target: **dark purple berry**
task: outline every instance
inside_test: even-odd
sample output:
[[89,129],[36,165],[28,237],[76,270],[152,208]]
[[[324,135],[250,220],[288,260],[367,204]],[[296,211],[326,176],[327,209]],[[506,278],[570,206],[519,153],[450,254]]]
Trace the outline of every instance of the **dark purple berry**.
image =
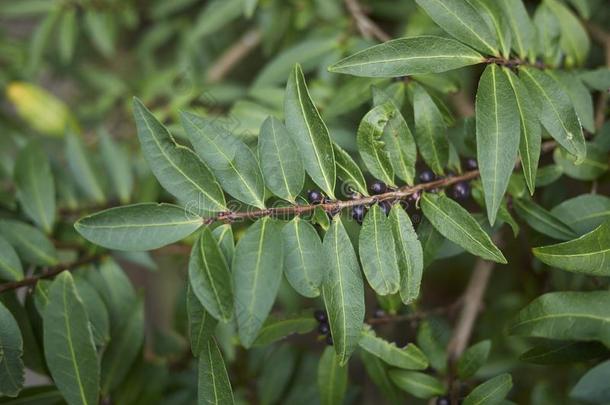
[[468,183],[466,182],[459,182],[454,185],[452,190],[452,194],[455,200],[463,200],[467,199],[470,195],[470,187]]
[[411,216],[411,222],[414,224],[419,224],[421,220],[421,216],[418,214],[416,213]]
[[379,206],[382,212],[387,216],[391,210],[392,204],[390,201],[383,201],[379,203]]
[[435,178],[435,176],[432,171],[428,170],[424,170],[419,174],[419,178],[420,182],[425,183],[427,183],[433,181]]
[[382,318],[386,316],[386,314],[384,310],[379,308],[374,311],[373,316],[375,318]]
[[327,316],[324,310],[315,310],[314,313],[314,318],[319,322],[326,322],[327,320]]
[[364,206],[362,205],[359,205],[352,207],[352,218],[360,224],[362,223],[366,210]]
[[374,194],[381,194],[386,192],[388,188],[387,189],[387,185],[384,182],[377,180],[370,187],[370,191]]
[[323,194],[320,191],[316,190],[312,190],[308,191],[308,199],[311,204],[318,204],[323,202],[324,198]]
[[474,170],[478,169],[478,165],[477,161],[473,158],[469,158],[468,160],[467,158],[465,165],[468,170]]
[[441,397],[438,397],[436,401],[436,405],[450,405],[451,403],[449,398],[445,396]]
[[326,337],[326,341],[327,345],[332,346],[333,344],[333,340],[331,334],[328,334]]
[[330,332],[330,328],[328,324],[324,322],[321,322],[318,327],[318,331],[321,335],[325,335],[329,333]]

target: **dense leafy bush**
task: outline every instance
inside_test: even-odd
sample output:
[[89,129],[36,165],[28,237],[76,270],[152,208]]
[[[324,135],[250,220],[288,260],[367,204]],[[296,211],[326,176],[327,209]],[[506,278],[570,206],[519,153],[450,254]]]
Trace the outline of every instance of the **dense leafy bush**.
[[7,0],[0,2],[0,79],[6,98],[1,109],[0,288],[0,403],[139,404],[236,403],[293,404],[387,403],[541,404],[610,403],[610,202],[608,95],[610,86],[610,10],[603,0],[417,0],[385,1],[327,0],[97,1]]

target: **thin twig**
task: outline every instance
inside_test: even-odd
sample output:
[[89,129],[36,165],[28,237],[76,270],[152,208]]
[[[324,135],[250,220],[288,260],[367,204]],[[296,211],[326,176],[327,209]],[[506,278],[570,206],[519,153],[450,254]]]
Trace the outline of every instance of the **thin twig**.
[[457,310],[463,302],[461,298],[448,305],[427,310],[421,310],[409,314],[393,315],[387,315],[379,317],[371,317],[366,320],[366,323],[372,325],[407,322],[419,321],[433,315],[439,315],[450,314]]
[[215,83],[220,81],[245,57],[255,48],[260,44],[261,39],[261,35],[260,31],[254,29],[248,31],[234,44],[223,53],[220,57],[209,69],[207,73],[207,79],[208,83]]
[[65,270],[71,271],[81,266],[95,262],[101,259],[105,255],[101,254],[87,256],[70,263],[64,263],[56,265],[47,269],[44,273],[22,279],[18,281],[6,283],[0,285],[0,294],[6,291],[28,286],[34,285],[41,279],[54,277]]
[[346,7],[352,16],[362,36],[368,39],[375,38],[381,42],[385,42],[391,40],[391,36],[384,31],[366,15],[357,0],[345,0]]

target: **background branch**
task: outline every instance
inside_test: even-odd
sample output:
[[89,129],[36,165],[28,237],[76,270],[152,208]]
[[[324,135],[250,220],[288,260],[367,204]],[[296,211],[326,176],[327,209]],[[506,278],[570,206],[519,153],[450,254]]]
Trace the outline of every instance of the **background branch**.
[[215,83],[220,81],[225,78],[228,73],[245,57],[255,48],[260,44],[261,39],[261,35],[260,31],[254,29],[248,31],[234,44],[223,53],[220,57],[209,69],[207,73],[207,83]]

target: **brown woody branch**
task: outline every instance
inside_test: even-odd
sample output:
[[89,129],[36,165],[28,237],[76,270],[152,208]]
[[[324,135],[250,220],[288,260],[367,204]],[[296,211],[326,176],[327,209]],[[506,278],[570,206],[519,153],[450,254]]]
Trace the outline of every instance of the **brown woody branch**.
[[207,73],[207,81],[210,83],[215,83],[220,81],[245,57],[255,48],[258,46],[261,40],[261,32],[253,28],[252,30],[248,31],[234,44],[223,53],[220,57],[210,68]]
[[65,270],[71,271],[81,266],[95,262],[101,259],[105,255],[101,254],[86,256],[73,262],[59,264],[49,268],[41,274],[28,277],[18,281],[5,283],[0,285],[0,294],[7,291],[27,286],[31,286],[36,284],[41,279],[54,277]]
[[361,6],[357,0],[345,0],[346,7],[352,16],[362,36],[368,39],[375,38],[382,42],[390,41],[392,38],[365,14]]

